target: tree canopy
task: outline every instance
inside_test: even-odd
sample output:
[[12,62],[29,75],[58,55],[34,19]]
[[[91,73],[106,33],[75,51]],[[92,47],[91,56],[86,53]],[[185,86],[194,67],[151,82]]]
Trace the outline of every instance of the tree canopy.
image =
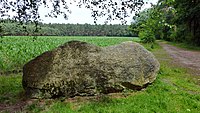
[[40,15],[38,10],[40,6],[43,6],[50,9],[51,11],[47,15],[47,16],[52,17],[56,17],[59,15],[63,15],[63,17],[67,19],[67,18],[71,11],[69,7],[70,4],[74,4],[78,7],[84,7],[90,9],[92,12],[91,16],[94,17],[94,22],[96,22],[99,17],[105,17],[106,15],[106,21],[109,21],[115,19],[120,19],[123,24],[127,22],[126,21],[125,18],[129,16],[129,13],[135,12],[136,14],[140,10],[142,5],[144,4],[144,0],[49,0],[51,1],[45,0],[0,0],[0,15],[6,17],[4,16],[10,17],[9,12],[11,11],[16,13],[17,15],[14,16],[15,19],[22,21],[32,21],[36,22],[40,19]]

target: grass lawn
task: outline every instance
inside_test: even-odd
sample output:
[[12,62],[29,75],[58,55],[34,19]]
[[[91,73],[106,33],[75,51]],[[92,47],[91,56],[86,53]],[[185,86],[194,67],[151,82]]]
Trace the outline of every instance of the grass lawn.
[[[161,68],[158,74],[158,77],[154,83],[143,90],[139,91],[126,91],[122,93],[118,94],[105,95],[101,95],[94,97],[77,97],[69,99],[64,98],[52,99],[46,99],[30,100],[32,101],[21,110],[24,112],[42,112],[53,113],[57,112],[62,113],[75,113],[77,112],[86,113],[150,113],[156,112],[157,113],[198,113],[200,110],[200,87],[192,76],[187,73],[187,69],[177,67],[176,65],[171,62],[172,60],[166,53],[158,44],[154,44],[153,49],[151,44],[146,44],[144,45],[147,49],[152,51],[159,61],[161,65]],[[94,37],[40,37],[33,42],[33,38],[23,37],[6,37],[3,43],[3,53],[0,58],[8,62],[1,63],[1,66],[4,65],[3,71],[8,71],[17,69],[21,69],[21,66],[29,60],[47,50],[50,50],[59,45],[69,40],[73,39],[82,40],[101,46],[106,46],[116,44],[125,41],[132,41],[136,39],[130,38],[116,38]],[[24,100],[23,93],[23,89],[21,85],[22,74],[18,73],[20,74],[14,75],[4,76],[0,76],[0,110],[2,105],[13,106]],[[9,61],[4,59],[8,57]]]

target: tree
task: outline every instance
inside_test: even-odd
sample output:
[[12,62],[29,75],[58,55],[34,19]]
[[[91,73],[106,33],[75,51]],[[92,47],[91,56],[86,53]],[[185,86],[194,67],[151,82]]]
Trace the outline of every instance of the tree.
[[194,44],[200,46],[200,12],[200,0],[175,0],[174,7],[176,10],[177,11],[175,21],[177,25],[178,30],[177,31],[177,37],[180,37],[186,41]]
[[137,15],[133,17],[134,19],[134,21],[130,27],[131,27],[132,31],[137,32],[142,41],[142,42],[147,43],[153,43],[155,41],[155,37],[157,33],[158,28],[160,27],[159,25],[159,21],[158,17],[159,17],[157,12],[156,9],[152,8],[148,9],[147,9],[143,11]]
[[157,4],[158,5],[153,5],[153,7],[149,9],[144,10],[134,17],[133,17],[135,21],[134,22],[131,26],[135,28],[131,28],[137,32],[138,32],[139,36],[143,41],[144,42],[154,42],[156,38],[157,39],[162,39],[170,41],[174,39],[175,38],[171,38],[172,31],[176,28],[175,27],[173,21],[174,14],[175,10],[171,5],[173,2],[173,0],[159,0]]
[[[139,32],[139,36],[145,41],[151,41],[155,38],[158,39],[162,39],[170,41],[182,42],[191,43],[189,44],[200,46],[200,0],[159,0],[157,5],[156,5],[152,8],[147,10],[140,13],[139,16],[133,17],[135,18],[135,22],[131,26],[133,31],[135,31]],[[154,35],[149,35],[152,34]]]
[[91,16],[94,17],[94,22],[96,22],[98,17],[108,16],[107,17],[106,22],[111,21],[109,20],[117,19],[121,20],[122,23],[126,23],[125,18],[129,16],[129,12],[133,12],[133,11],[137,13],[141,8],[141,7],[144,3],[144,0],[73,0],[73,2],[66,0],[50,0],[52,1],[44,0],[0,0],[0,15],[9,17],[8,13],[11,11],[18,13],[13,17],[16,19],[23,22],[32,21],[36,23],[40,18],[39,12],[38,11],[39,7],[43,5],[44,7],[49,8],[51,10],[49,14],[46,14],[51,17],[56,17],[59,15],[63,15],[63,17],[67,19],[68,15],[71,11],[70,12],[69,5],[71,4],[75,4],[79,7],[84,7],[90,9],[92,12]]

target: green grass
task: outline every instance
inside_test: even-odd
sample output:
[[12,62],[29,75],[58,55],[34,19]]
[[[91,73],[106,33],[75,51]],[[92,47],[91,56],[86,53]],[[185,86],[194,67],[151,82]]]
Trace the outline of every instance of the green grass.
[[41,36],[37,38],[31,37],[27,37],[13,36],[11,37],[7,37],[1,38],[0,49],[0,73],[2,72],[6,72],[10,71],[17,70],[17,71],[22,69],[23,65],[29,61],[42,53],[46,51],[51,50],[56,47],[68,41],[73,40],[77,40],[84,41],[100,46],[105,46],[112,45],[120,43],[124,41],[131,41],[135,40],[137,41],[140,39],[136,38],[114,37],[85,37],[75,36],[61,37],[47,36],[49,37],[43,36],[44,37]]
[[22,76],[20,75],[15,75],[13,74],[9,76],[0,76],[0,103],[6,103],[8,104],[12,103],[16,103],[17,100],[20,99],[23,92],[23,89],[21,84],[22,78]]
[[[84,113],[155,113],[153,112],[160,113],[198,113],[200,110],[200,86],[196,84],[195,80],[193,79],[192,75],[188,74],[186,69],[178,67],[174,64],[171,64],[171,60],[172,60],[158,44],[153,45],[153,50],[151,44],[142,44],[147,48],[153,52],[161,64],[161,68],[159,72],[158,76],[155,82],[146,88],[145,90],[139,91],[127,92],[132,94],[127,97],[126,92],[121,94],[120,98],[114,98],[110,96],[105,95],[94,97],[91,99],[83,98],[79,97],[74,99],[74,101],[68,100],[70,99],[61,98],[53,100],[37,100],[33,103],[29,105],[24,108],[24,112],[33,112],[37,113],[38,112],[53,113],[57,112],[62,113],[75,113],[79,112]],[[20,95],[23,90],[21,84],[21,76],[20,75],[16,76],[0,76],[0,103],[5,103],[10,102],[10,103],[18,101],[21,97]],[[133,40],[131,39],[120,39],[122,38],[116,39],[117,38],[99,40],[99,38],[94,38],[90,40],[85,40],[91,42],[97,45],[104,46],[120,43],[120,41]],[[40,103],[43,102],[43,104]]]

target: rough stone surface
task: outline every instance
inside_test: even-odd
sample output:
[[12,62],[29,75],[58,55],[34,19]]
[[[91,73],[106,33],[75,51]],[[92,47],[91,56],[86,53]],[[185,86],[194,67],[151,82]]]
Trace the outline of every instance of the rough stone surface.
[[139,44],[134,42],[124,42],[118,45],[111,46],[105,47],[99,47],[85,42],[75,41],[70,41],[59,47],[51,51],[48,51],[37,57],[26,64],[23,69],[23,78],[22,83],[27,95],[33,98],[53,98],[61,96],[71,97],[76,96],[83,96],[96,95],[102,93],[106,94],[109,93],[120,92],[127,88],[130,89],[135,89],[143,87],[148,84],[153,82],[156,78],[156,73],[159,69],[159,63],[152,54]]

